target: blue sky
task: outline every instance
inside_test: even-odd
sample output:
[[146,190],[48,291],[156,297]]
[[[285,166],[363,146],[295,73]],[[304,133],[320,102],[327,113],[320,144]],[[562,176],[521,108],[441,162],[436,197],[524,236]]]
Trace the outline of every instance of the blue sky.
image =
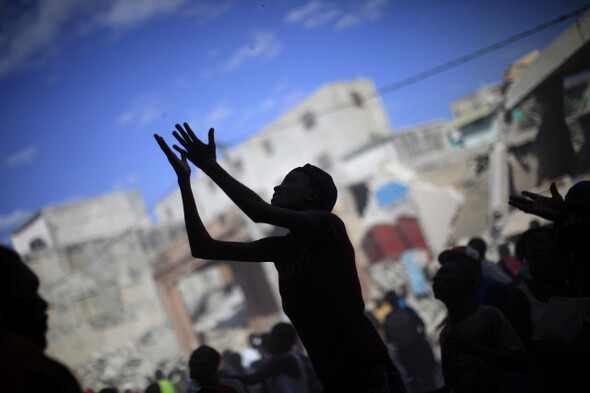
[[[140,188],[148,207],[175,187],[175,177],[151,136],[155,131],[168,138],[175,123],[187,121],[204,134],[209,127],[215,127],[218,141],[234,144],[255,133],[324,83],[367,76],[379,88],[501,40],[583,6],[586,1],[410,1],[388,0],[348,1],[292,1],[88,0],[20,1],[0,0],[0,177],[3,185],[0,197],[0,241],[7,242],[8,232],[39,208],[128,188]],[[534,48],[542,49],[574,22],[569,20],[462,66],[381,97],[395,129],[441,117],[451,119],[449,102],[499,79],[510,63]]]

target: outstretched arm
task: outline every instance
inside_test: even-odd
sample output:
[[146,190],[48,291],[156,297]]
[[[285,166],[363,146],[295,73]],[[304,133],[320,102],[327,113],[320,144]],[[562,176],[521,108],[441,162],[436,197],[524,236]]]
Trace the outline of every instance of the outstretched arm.
[[184,128],[176,123],[176,130],[172,133],[183,147],[173,146],[177,151],[184,155],[211,178],[246,215],[255,222],[261,222],[292,229],[303,229],[309,231],[318,231],[322,224],[321,217],[312,211],[299,211],[273,206],[265,201],[253,191],[235,179],[217,163],[215,151],[214,128],[209,129],[207,145],[198,139],[188,124],[184,122]]
[[272,248],[267,244],[273,240],[269,238],[254,242],[247,243],[229,242],[219,241],[212,238],[206,229],[199,215],[191,187],[190,178],[191,171],[185,154],[181,153],[181,158],[179,159],[160,136],[156,134],[154,136],[160,147],[167,157],[177,175],[183,203],[185,224],[192,255],[195,257],[220,260],[247,261],[257,262],[270,261],[274,259]]

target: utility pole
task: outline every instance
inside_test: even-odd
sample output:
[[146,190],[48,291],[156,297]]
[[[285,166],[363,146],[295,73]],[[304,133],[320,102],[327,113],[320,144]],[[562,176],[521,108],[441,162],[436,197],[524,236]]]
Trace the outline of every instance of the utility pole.
[[507,137],[508,131],[505,119],[506,113],[504,106],[504,98],[496,108],[496,119],[498,126],[498,137],[497,141],[493,143],[489,155],[489,198],[488,221],[490,225],[490,232],[492,243],[491,245],[495,250],[502,240],[502,230],[508,211],[509,174],[508,161],[508,144]]

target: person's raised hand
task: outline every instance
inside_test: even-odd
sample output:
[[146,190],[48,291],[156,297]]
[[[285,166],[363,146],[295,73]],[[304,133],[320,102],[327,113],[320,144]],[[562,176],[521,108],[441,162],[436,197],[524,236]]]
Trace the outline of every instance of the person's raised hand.
[[532,214],[551,221],[557,221],[567,219],[567,212],[563,198],[557,189],[556,184],[552,183],[550,187],[551,197],[542,196],[542,195],[526,191],[521,192],[522,196],[510,196],[508,204],[526,213]]
[[173,134],[182,146],[182,148],[176,145],[172,147],[182,154],[183,154],[196,166],[202,170],[207,163],[216,162],[216,147],[214,137],[214,130],[212,127],[208,133],[208,143],[206,144],[201,141],[195,134],[187,123],[184,123],[184,127],[179,124],[175,126],[177,130],[173,132]]
[[180,160],[177,155],[173,152],[161,136],[154,134],[156,140],[162,150],[165,154],[176,173],[179,179],[190,179],[191,170],[186,158],[186,156],[182,151]]

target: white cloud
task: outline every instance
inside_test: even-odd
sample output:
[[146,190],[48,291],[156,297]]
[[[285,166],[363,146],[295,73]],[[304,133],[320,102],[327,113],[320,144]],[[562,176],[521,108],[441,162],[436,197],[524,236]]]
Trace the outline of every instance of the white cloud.
[[11,155],[3,161],[3,166],[8,167],[14,167],[18,166],[31,164],[38,151],[38,146],[30,146],[17,152],[16,152]]
[[26,66],[43,64],[47,56],[55,56],[59,51],[60,43],[68,28],[74,29],[77,34],[94,32],[98,30],[122,31],[142,24],[156,18],[174,16],[194,18],[196,24],[202,25],[230,11],[232,7],[230,2],[200,1],[196,4],[189,0],[123,0],[99,1],[62,0],[56,1],[39,0],[32,3],[30,7],[10,7],[6,4],[6,10],[0,14],[2,29],[0,33],[0,80]]
[[205,24],[212,20],[213,20],[230,11],[233,7],[232,3],[228,1],[222,2],[218,0],[210,3],[200,2],[192,7],[188,8],[185,12],[186,17],[194,17],[196,26],[200,26]]
[[334,28],[336,31],[340,31],[353,26],[357,25],[361,23],[361,19],[357,16],[356,15],[348,14],[339,19]]
[[128,173],[128,174],[124,176],[125,177],[119,179],[114,183],[112,188],[115,190],[127,189],[131,188],[135,186],[139,183],[139,178],[137,174],[135,173]]
[[296,23],[301,21],[305,19],[315,13],[318,12],[325,6],[322,1],[313,0],[309,2],[302,7],[297,9],[292,10],[286,15],[285,20],[289,23]]
[[388,6],[389,0],[370,0],[365,2],[364,2],[362,7],[361,12],[363,16],[369,19],[375,20],[379,19],[383,17],[385,12],[384,8]]
[[301,23],[304,27],[309,28],[318,27],[330,23],[342,13],[342,10],[337,7],[336,3],[314,0],[309,2],[302,7],[291,11],[285,17],[286,22],[291,23]]
[[265,115],[272,111],[279,113],[283,112],[291,108],[298,102],[306,96],[306,92],[302,89],[292,90],[288,90],[286,83],[280,83],[274,88],[269,97],[265,98],[257,104],[249,107],[240,113],[240,116],[235,119],[234,128],[239,129],[245,126],[247,122],[259,116]]
[[278,55],[282,50],[282,45],[274,33],[268,32],[256,32],[252,34],[252,39],[249,43],[245,44],[236,50],[232,56],[227,61],[216,68],[207,70],[202,75],[203,78],[208,78],[217,73],[234,71],[246,62],[257,59],[261,59],[268,60]]
[[285,17],[286,22],[292,24],[299,24],[306,28],[315,28],[327,25],[332,25],[335,31],[341,31],[354,26],[371,21],[377,20],[383,17],[385,12],[385,7],[389,4],[389,0],[376,0],[362,1],[350,3],[334,2],[318,0],[312,0],[301,7],[289,11]]
[[2,216],[0,214],[0,233],[2,233],[15,228],[26,220],[31,214],[31,212],[22,209],[18,209],[13,211],[6,215]]
[[170,15],[175,13],[189,0],[119,0],[112,3],[111,7],[100,12],[96,18],[97,23],[105,26],[117,28],[127,28],[144,22],[155,17],[160,17]]
[[207,127],[213,127],[221,121],[229,117],[233,114],[233,110],[228,106],[223,104],[220,104],[212,110],[206,117],[205,124],[210,125]]
[[5,77],[24,64],[36,54],[53,46],[55,38],[59,35],[65,24],[81,6],[79,1],[73,0],[64,0],[60,1],[39,1],[37,6],[18,16],[16,20],[8,21],[2,20],[1,23],[8,23],[7,32],[0,42],[0,79]]
[[141,96],[133,101],[130,108],[119,115],[116,120],[118,125],[125,126],[135,123],[136,126],[143,127],[149,124],[153,121],[163,116],[166,112],[164,105],[156,98],[150,98],[145,96]]

